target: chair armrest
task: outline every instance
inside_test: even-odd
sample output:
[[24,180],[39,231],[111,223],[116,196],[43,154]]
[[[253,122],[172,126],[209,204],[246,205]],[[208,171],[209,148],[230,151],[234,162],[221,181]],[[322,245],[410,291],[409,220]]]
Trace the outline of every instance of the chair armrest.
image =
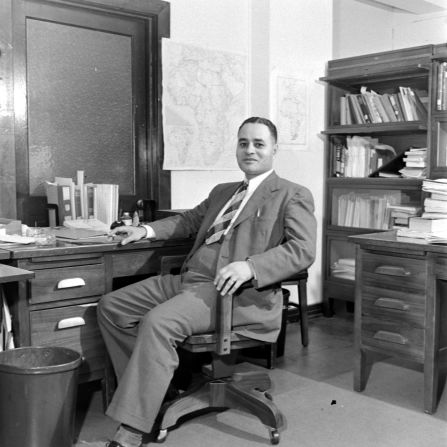
[[231,351],[231,341],[232,321],[233,299],[233,295],[227,294],[223,296],[219,294],[217,295],[216,318],[216,326],[215,330],[216,334],[216,351],[218,355],[228,355]]
[[[230,354],[231,350],[232,319],[233,313],[233,295],[227,294],[223,296],[219,294],[217,295],[216,318],[216,325],[215,329],[216,335],[216,352],[220,355],[226,355]],[[236,293],[240,292],[241,290],[253,287],[252,281],[247,281],[240,286]]]

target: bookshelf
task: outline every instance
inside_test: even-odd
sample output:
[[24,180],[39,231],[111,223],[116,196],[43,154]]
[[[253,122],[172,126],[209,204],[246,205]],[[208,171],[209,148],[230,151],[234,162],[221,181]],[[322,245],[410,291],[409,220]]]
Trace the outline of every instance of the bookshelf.
[[[326,126],[322,133],[325,137],[325,204],[323,224],[323,302],[325,315],[332,315],[333,300],[354,301],[354,270],[355,246],[347,236],[388,230],[406,220],[400,209],[417,214],[422,205],[423,197],[421,186],[423,177],[432,178],[447,177],[447,62],[447,44],[437,45],[428,45],[329,61],[326,76],[320,79],[326,83]],[[406,165],[410,148],[426,148],[426,167],[409,169]],[[399,101],[401,117],[390,106],[390,96]],[[399,172],[403,167],[405,174]]]

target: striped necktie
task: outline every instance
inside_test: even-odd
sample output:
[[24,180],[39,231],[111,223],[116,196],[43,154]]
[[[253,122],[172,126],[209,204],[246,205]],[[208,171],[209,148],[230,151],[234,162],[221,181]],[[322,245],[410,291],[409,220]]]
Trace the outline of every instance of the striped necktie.
[[244,198],[247,191],[248,183],[242,182],[231,199],[228,203],[227,207],[220,217],[216,219],[207,232],[206,237],[205,243],[208,245],[214,242],[219,241],[223,236],[226,230],[230,224],[232,219],[236,213],[242,202]]

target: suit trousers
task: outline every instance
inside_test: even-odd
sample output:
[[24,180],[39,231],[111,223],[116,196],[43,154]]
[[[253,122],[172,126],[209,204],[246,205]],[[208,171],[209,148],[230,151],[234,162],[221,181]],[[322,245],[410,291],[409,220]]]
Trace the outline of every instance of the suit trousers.
[[213,283],[220,243],[201,246],[188,263],[186,273],[179,275],[163,275],[151,277],[103,296],[98,305],[98,323],[118,380],[118,385],[112,400],[105,413],[115,420],[145,432],[150,432],[157,416],[171,380],[179,363],[176,347],[190,335],[212,331],[215,326],[215,307],[217,291]]

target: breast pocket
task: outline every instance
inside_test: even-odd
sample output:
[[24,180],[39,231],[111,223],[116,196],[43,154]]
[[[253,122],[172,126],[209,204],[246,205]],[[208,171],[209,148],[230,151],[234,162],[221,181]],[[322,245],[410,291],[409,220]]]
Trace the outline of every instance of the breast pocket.
[[277,219],[270,217],[257,216],[255,215],[244,222],[239,231],[243,234],[249,235],[251,253],[259,253],[264,251],[273,246],[277,245],[281,238],[279,234],[280,232],[279,225]]

